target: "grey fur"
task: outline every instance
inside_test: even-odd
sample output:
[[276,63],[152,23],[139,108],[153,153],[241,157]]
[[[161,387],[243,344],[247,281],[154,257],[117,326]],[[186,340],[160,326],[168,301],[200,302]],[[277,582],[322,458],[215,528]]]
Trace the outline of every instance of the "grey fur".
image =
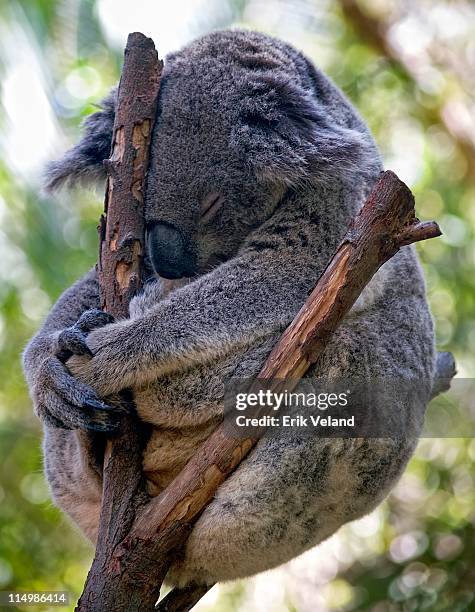
[[[287,44],[254,32],[226,31],[210,34],[167,58],[154,137],[147,191],[147,220],[176,226],[197,262],[197,277],[169,293],[162,281],[151,282],[130,306],[131,318],[91,330],[86,341],[94,358],[75,354],[67,363],[71,377],[57,358],[58,332],[73,325],[87,308],[97,308],[97,284],[92,271],[64,294],[24,353],[25,370],[39,416],[51,415],[58,423],[45,421],[45,466],[55,500],[93,540],[96,536],[101,490],[87,418],[77,420],[74,431],[53,426],[71,427],[86,385],[102,398],[131,386],[140,418],[156,426],[143,458],[151,494],[156,494],[166,486],[220,420],[224,385],[231,377],[255,377],[279,336],[298,311],[382,169],[377,149],[363,121],[337,88],[303,56]],[[322,541],[345,523],[373,510],[397,481],[414,449],[434,377],[434,339],[422,275],[413,248],[405,247],[376,276],[333,338],[313,371],[334,378],[397,376],[418,381],[422,392],[391,407],[409,420],[407,439],[302,439],[298,434],[263,440],[220,489],[195,526],[181,561],[173,567],[168,578],[174,583],[211,582],[243,577],[279,565]],[[49,185],[87,174],[88,161],[101,157],[90,151],[96,138],[102,144],[110,135],[111,118],[109,112],[90,123],[85,139],[53,167]],[[200,204],[213,192],[221,195],[224,205],[207,223],[200,222]],[[64,337],[71,352],[85,340],[75,330]],[[56,362],[55,376],[44,373],[44,362]],[[52,406],[38,399],[52,398]],[[97,174],[97,162],[90,171]]]
[[64,156],[61,160],[48,164],[45,176],[45,191],[53,191],[66,184],[74,185],[81,182],[85,183],[94,179],[98,180],[105,177],[103,161],[109,157],[111,146],[111,140],[114,118],[114,114],[117,90],[114,88],[107,97],[103,99],[100,105],[101,110],[89,116],[83,123],[84,135],[80,142],[68,152]]

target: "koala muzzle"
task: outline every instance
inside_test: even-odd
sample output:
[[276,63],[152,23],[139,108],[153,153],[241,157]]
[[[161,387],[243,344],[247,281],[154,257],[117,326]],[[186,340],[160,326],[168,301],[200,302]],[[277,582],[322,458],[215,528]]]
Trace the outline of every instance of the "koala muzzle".
[[147,245],[150,258],[154,269],[157,274],[164,278],[171,279],[176,279],[193,275],[195,271],[195,263],[194,258],[191,253],[187,251],[185,241],[180,231],[170,224],[162,222],[153,224],[148,228],[147,235]]

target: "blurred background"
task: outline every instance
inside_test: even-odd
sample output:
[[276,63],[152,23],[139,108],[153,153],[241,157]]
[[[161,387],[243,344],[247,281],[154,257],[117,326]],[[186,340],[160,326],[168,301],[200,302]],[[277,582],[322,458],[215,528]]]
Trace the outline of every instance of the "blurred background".
[[[127,32],[139,30],[154,38],[161,56],[211,29],[236,25],[255,28],[281,37],[301,48],[340,85],[366,118],[384,155],[386,167],[394,170],[415,192],[419,217],[439,221],[445,236],[417,246],[426,272],[431,307],[436,321],[438,348],[455,353],[460,377],[475,378],[475,4],[467,0],[335,0],[133,0],[1,0],[0,13],[0,589],[69,590],[74,598],[80,593],[93,551],[52,505],[42,473],[40,428],[32,412],[19,362],[19,354],[60,293],[95,262],[97,245],[96,225],[102,206],[102,194],[82,191],[47,200],[40,192],[42,167],[76,139],[80,123],[118,78]],[[283,567],[250,580],[213,588],[199,607],[203,611],[289,611],[368,610],[373,612],[475,610],[475,440],[466,438],[423,439],[402,480],[385,503],[367,517],[348,526],[318,548]]]

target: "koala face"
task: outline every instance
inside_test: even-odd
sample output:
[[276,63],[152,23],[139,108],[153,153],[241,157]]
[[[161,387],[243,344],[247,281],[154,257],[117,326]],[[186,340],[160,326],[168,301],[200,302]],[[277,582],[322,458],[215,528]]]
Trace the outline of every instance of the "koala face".
[[[156,122],[154,128],[146,192],[147,247],[155,271],[165,278],[178,278],[203,273],[234,255],[246,236],[270,217],[288,189],[309,189],[315,183],[329,184],[340,181],[353,181],[355,173],[373,173],[379,164],[378,156],[363,124],[334,86],[297,51],[285,43],[258,33],[238,30],[211,33],[167,58],[162,78]],[[46,187],[53,188],[65,181],[101,175],[103,159],[109,156],[114,116],[115,96],[114,91],[103,103],[103,110],[86,120],[84,137],[63,159],[50,165]]]
[[151,157],[146,189],[147,242],[150,258],[156,271],[165,278],[177,278],[202,273],[219,263],[229,259],[252,229],[260,225],[273,213],[283,191],[269,182],[257,180],[253,167],[241,149],[232,145],[233,131],[239,119],[239,84],[233,83],[234,73],[228,66],[207,55],[198,60],[194,69],[204,77],[194,79],[187,54],[181,55],[168,60],[162,79],[158,113],[153,135]]

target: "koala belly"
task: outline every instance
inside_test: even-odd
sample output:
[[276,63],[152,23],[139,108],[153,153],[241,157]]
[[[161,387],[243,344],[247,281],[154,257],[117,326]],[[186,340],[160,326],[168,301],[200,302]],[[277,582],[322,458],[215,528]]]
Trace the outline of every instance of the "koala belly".
[[247,577],[283,564],[326,539],[346,523],[362,516],[374,509],[384,498],[395,484],[414,448],[415,441],[380,439],[316,439],[311,441],[296,437],[285,439],[262,439],[251,454],[222,485],[195,525],[186,544],[183,556],[169,571],[168,582],[182,586],[191,582],[208,584]]
[[[376,507],[396,483],[415,447],[416,437],[396,439],[358,439],[316,438],[291,434],[262,439],[249,456],[222,485],[195,525],[185,547],[182,558],[170,569],[167,583],[184,586],[190,582],[211,583],[246,577],[282,564],[316,545],[337,531],[343,524],[362,516]],[[210,374],[191,370],[179,380],[161,381],[135,393],[138,410],[144,420],[153,421],[153,431],[144,454],[143,466],[147,477],[149,494],[156,495],[166,487],[220,421],[220,406],[210,404],[208,388],[208,406],[204,402],[205,380],[212,386],[214,378]],[[352,356],[344,354],[340,343],[338,361],[351,366]],[[411,406],[418,415],[423,414],[423,404]],[[98,518],[100,503],[99,499],[97,505],[89,508]],[[323,365],[327,370],[335,362],[330,359]]]
[[[415,440],[369,439],[311,439],[292,434],[262,439],[252,453],[222,485],[197,522],[186,545],[183,556],[170,570],[167,582],[183,586],[191,582],[211,583],[246,577],[286,562],[329,537],[344,524],[369,512],[384,498],[399,477],[414,448]],[[175,428],[164,426],[154,428],[145,452],[143,464],[149,494],[157,495],[169,484],[217,425],[215,421],[192,427]]]
[[162,428],[153,428],[152,432],[143,457],[143,469],[147,482],[147,491],[150,495],[155,496],[168,486],[172,480],[176,477],[203,442],[209,437],[216,425],[207,424],[192,431]]

